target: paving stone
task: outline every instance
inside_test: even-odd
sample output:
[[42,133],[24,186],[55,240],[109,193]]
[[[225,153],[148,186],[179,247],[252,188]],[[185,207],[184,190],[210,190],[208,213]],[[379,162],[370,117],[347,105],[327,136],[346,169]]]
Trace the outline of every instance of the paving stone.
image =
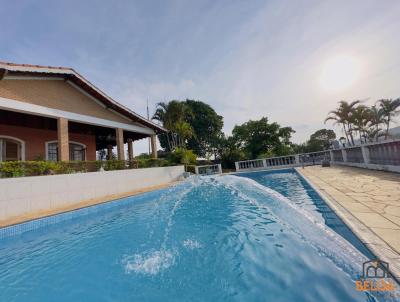
[[360,212],[352,211],[352,214],[355,216],[362,222],[367,226],[371,228],[378,227],[380,228],[395,229],[399,230],[399,238],[400,236],[400,227],[378,213],[364,213]]
[[373,231],[385,241],[394,249],[399,252],[400,248],[400,240],[399,231],[397,230],[382,228],[372,228]]
[[386,214],[388,214],[399,217],[400,219],[400,206],[397,206],[389,205],[384,209]]
[[[342,207],[339,211],[348,211],[345,215],[344,221],[353,227],[356,226],[356,230],[354,230],[363,242],[370,246],[379,257],[390,259],[400,259],[400,174],[341,166],[333,166],[329,168],[316,167],[308,167],[300,171],[322,192],[326,194],[328,198],[334,201]],[[397,272],[400,273],[400,266]],[[359,221],[356,223],[352,220]]]
[[348,202],[346,203],[340,203],[344,206],[349,210],[352,211],[360,212],[373,213],[373,210],[366,206],[361,203],[357,202]]
[[390,220],[394,223],[398,225],[399,227],[400,225],[400,217],[399,217],[393,215],[387,214],[383,214],[384,217]]
[[385,209],[388,205],[384,203],[380,203],[372,201],[373,202],[363,201],[365,202],[360,202],[371,209],[371,211],[374,211],[380,214],[385,214]]
[[373,199],[369,196],[352,196],[352,198],[360,202],[372,202],[375,200]]

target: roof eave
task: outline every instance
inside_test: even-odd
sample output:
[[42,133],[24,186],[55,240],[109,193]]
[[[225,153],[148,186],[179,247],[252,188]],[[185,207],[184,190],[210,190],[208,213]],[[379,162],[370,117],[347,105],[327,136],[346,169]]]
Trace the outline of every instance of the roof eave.
[[8,63],[0,62],[0,69],[5,71],[6,75],[24,76],[33,74],[48,77],[61,77],[66,80],[70,80],[83,89],[102,103],[108,108],[112,109],[121,114],[129,118],[134,122],[140,123],[152,129],[157,133],[164,132],[168,132],[168,130],[157,124],[145,118],[119,103],[107,95],[73,69],[61,67],[49,67],[30,65]]

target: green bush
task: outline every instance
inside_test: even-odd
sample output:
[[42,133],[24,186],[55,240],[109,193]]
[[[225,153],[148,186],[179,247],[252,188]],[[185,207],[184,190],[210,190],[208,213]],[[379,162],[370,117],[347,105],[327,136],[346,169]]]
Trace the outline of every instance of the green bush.
[[188,172],[193,173],[191,174],[195,174],[195,167],[197,166],[193,165],[186,165],[185,167],[185,171]]
[[1,177],[10,177],[33,176],[55,174],[62,174],[71,173],[75,171],[71,166],[71,163],[60,162],[44,161],[24,161],[26,162],[18,161],[0,162],[0,173]]
[[142,160],[151,159],[150,155],[146,153],[142,153],[135,157],[136,160]]
[[276,155],[273,150],[269,150],[266,152],[264,152],[258,155],[257,158],[257,159],[261,159],[266,158],[275,157]]
[[169,156],[169,159],[171,163],[182,164],[188,165],[191,164],[196,164],[196,161],[197,157],[193,152],[192,150],[188,150],[183,148],[176,148],[175,151],[171,152]]
[[109,161],[81,161],[67,162],[45,161],[14,161],[0,162],[0,178],[31,176],[78,173],[93,172],[104,169],[106,171],[129,169],[139,168],[158,167],[168,166],[172,164],[168,161],[163,159],[140,159],[142,160],[130,161],[111,160]]
[[138,168],[142,168],[157,167],[170,166],[171,164],[170,162],[164,159],[141,159],[139,160],[138,161]]
[[121,170],[126,169],[126,163],[125,161],[113,160],[108,160],[103,162],[102,161],[102,166],[104,170],[108,171],[117,170]]

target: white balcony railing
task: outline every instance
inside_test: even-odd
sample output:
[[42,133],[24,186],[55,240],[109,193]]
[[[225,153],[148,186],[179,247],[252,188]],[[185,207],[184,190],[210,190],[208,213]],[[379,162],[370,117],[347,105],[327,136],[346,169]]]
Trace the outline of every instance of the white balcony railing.
[[251,160],[239,161],[235,163],[236,171],[242,171],[265,170],[277,168],[283,168],[301,166],[315,164],[320,164],[324,159],[329,161],[334,164],[353,166],[370,169],[391,171],[396,172],[400,172],[400,140],[386,141],[366,144],[344,148],[318,152],[300,154],[285,156]]
[[207,175],[216,174],[220,174],[222,173],[222,169],[221,164],[215,164],[213,165],[209,165],[195,166],[195,173],[199,175]]
[[331,161],[335,164],[345,165],[378,170],[382,170],[396,172],[400,172],[400,139],[395,140],[372,143],[369,143],[357,146],[333,150],[331,152]]
[[320,152],[316,152],[300,154],[284,156],[267,158],[261,159],[250,160],[235,162],[236,171],[243,171],[262,170],[278,168],[293,167],[304,165],[319,164],[325,159],[329,160],[330,156],[329,151],[322,151]]

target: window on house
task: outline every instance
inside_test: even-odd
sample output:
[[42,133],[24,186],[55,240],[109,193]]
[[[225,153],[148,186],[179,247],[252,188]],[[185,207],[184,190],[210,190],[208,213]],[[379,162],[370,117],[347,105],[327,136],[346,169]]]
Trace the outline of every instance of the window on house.
[[21,151],[22,147],[21,143],[12,139],[6,138],[0,138],[0,161],[15,161],[22,160],[21,156],[22,152]]
[[47,159],[51,161],[57,161],[58,157],[58,146],[57,142],[53,142],[55,143],[50,143],[48,144],[47,155]]
[[[86,147],[83,145],[75,143],[70,143],[69,146],[69,157],[70,161],[84,161],[86,158]],[[58,159],[58,143],[56,142],[50,142],[52,143],[48,143],[47,152],[47,159],[51,161],[57,161]]]
[[70,160],[73,161],[81,161],[85,160],[85,148],[83,145],[71,143],[69,144]]

